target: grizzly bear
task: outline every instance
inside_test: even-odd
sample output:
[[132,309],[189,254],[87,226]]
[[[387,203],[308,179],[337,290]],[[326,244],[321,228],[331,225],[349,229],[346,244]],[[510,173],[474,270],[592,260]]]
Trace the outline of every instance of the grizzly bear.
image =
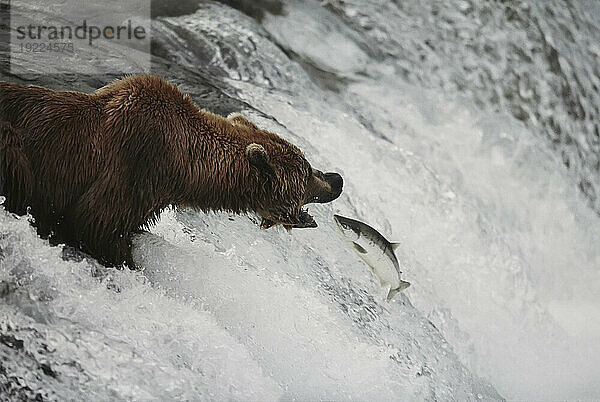
[[40,236],[78,248],[109,266],[134,265],[131,256],[131,239],[133,234],[154,222],[165,206],[189,207],[204,211],[222,210],[237,213],[254,212],[261,217],[263,229],[280,223],[287,228],[316,227],[314,220],[302,207],[309,203],[324,203],[336,199],[342,191],[343,180],[338,173],[324,173],[312,168],[300,150],[274,133],[261,129],[238,113],[225,118],[197,107],[192,100],[175,86],[156,76],[140,75],[120,79],[90,94],[71,91],[56,91],[38,86],[24,86],[4,82],[0,83],[0,191],[6,198],[4,208],[17,214],[31,213]]

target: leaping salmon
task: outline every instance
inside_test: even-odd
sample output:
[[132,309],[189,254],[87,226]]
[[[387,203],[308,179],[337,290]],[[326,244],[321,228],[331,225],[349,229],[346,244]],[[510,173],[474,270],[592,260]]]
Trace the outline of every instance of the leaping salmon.
[[399,268],[399,264],[394,252],[399,245],[399,243],[390,242],[386,239],[376,230],[365,223],[338,215],[334,215],[334,220],[345,241],[349,242],[360,257],[364,261],[370,266],[379,279],[381,285],[390,287],[387,297],[388,301],[392,299],[396,294],[410,286],[410,283],[400,279],[401,272]]

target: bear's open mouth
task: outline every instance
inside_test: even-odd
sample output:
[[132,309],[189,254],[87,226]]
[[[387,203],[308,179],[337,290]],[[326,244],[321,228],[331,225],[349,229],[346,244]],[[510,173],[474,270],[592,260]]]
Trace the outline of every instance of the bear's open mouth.
[[309,214],[308,213],[308,209],[304,210],[301,210],[301,211],[298,218],[300,223],[293,226],[291,227],[302,228],[314,228],[318,226],[316,222],[313,217]]
[[273,226],[280,224],[289,230],[293,228],[314,228],[318,226],[316,222],[313,217],[309,214],[307,209],[302,209],[299,213],[297,217],[293,218],[285,219],[281,219],[276,221],[268,218],[262,218],[261,227],[263,229],[267,229]]

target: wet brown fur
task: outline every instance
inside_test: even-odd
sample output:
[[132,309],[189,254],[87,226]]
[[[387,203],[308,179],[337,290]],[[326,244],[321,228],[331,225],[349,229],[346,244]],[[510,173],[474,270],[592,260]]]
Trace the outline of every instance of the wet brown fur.
[[[91,94],[56,91],[37,86],[23,86],[4,82],[0,83],[0,164],[7,210],[24,214],[29,206],[40,234],[80,248],[108,265],[134,264],[131,258],[131,237],[134,232],[155,221],[162,210],[169,205],[191,207],[205,211],[224,210],[239,213],[254,211],[275,222],[293,223],[307,199],[327,189],[326,183],[312,179],[312,169],[300,150],[277,135],[261,129],[238,114],[225,118],[200,109],[175,86],[156,76],[130,76],[114,82]],[[251,164],[245,152],[251,142],[262,145],[268,156],[268,165],[263,168]]]

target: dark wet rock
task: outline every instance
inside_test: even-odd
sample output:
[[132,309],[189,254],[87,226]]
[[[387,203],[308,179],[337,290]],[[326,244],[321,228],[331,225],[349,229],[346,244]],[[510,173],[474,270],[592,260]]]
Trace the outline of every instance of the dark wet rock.
[[7,297],[15,291],[15,290],[16,285],[10,282],[0,281],[0,298],[4,298]]
[[18,350],[22,350],[23,348],[23,341],[24,340],[18,339],[14,336],[10,335],[0,334],[0,343],[10,348]]
[[[307,81],[305,72],[295,63],[290,60],[280,47],[272,43],[268,33],[252,19],[225,5],[211,2],[207,2],[200,5],[199,9],[192,15],[155,19],[152,23],[153,36],[152,43],[152,51],[154,55],[190,70],[209,75],[211,80],[231,79],[251,82],[262,86],[280,88],[293,88],[294,84]],[[218,23],[211,21],[211,15],[219,15]]]
[[264,16],[267,13],[278,15],[283,12],[283,1],[279,0],[216,0],[219,2],[225,4],[242,12],[247,15],[260,21]]
[[154,18],[168,16],[176,16],[192,14],[198,7],[201,0],[151,0],[151,17]]
[[53,378],[55,378],[57,377],[57,373],[52,369],[50,365],[46,363],[42,363],[40,366],[40,368],[44,374]]

